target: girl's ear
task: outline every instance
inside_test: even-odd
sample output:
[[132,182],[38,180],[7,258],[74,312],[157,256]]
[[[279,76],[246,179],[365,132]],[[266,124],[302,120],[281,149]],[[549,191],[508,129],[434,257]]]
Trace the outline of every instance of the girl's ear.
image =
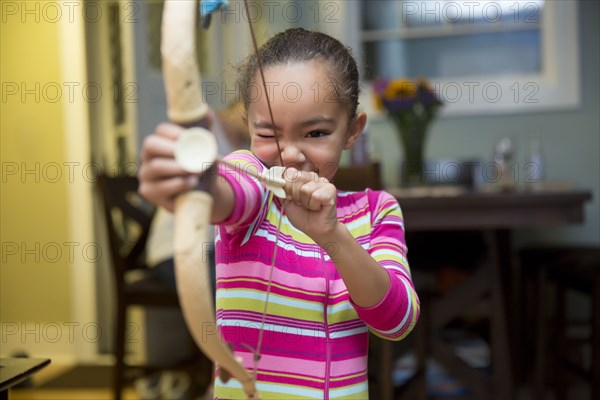
[[367,116],[365,112],[360,112],[351,120],[346,141],[344,146],[344,150],[350,149],[359,138],[363,131],[365,127],[367,120]]

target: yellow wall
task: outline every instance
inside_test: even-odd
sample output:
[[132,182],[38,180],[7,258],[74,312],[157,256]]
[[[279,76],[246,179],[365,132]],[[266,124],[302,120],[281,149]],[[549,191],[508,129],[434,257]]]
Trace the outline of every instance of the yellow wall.
[[[71,318],[70,305],[71,286],[70,261],[82,261],[81,245],[69,244],[68,219],[68,197],[69,171],[65,151],[64,101],[69,101],[69,87],[61,77],[60,52],[60,26],[46,15],[20,14],[11,15],[3,0],[2,5],[1,45],[0,49],[2,93],[1,106],[1,160],[2,164],[1,197],[1,220],[0,224],[2,249],[0,313],[3,329],[7,324],[20,324],[24,321],[45,323],[67,321]],[[81,170],[73,169],[73,179],[81,179]],[[9,2],[19,7],[30,2]],[[33,334],[26,336],[26,340],[36,340]],[[81,95],[81,90],[73,93]]]

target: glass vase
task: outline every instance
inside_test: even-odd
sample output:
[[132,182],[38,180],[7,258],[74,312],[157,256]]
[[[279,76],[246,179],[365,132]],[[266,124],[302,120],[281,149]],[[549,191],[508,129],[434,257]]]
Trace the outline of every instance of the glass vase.
[[403,148],[404,155],[401,166],[400,173],[400,182],[402,186],[407,187],[421,186],[425,184],[425,178],[423,173],[424,169],[424,158],[425,144],[427,133],[427,126],[404,126],[397,124],[396,128]]

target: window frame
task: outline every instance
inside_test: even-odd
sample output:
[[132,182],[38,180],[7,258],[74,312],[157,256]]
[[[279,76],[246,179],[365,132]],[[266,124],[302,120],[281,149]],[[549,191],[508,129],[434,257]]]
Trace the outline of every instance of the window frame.
[[[445,105],[442,109],[441,116],[464,116],[512,114],[572,109],[578,108],[581,102],[580,85],[578,17],[579,0],[552,0],[544,2],[544,19],[540,26],[542,50],[542,71],[536,73],[494,74],[431,80],[438,92],[444,99]],[[355,27],[363,27],[360,11],[360,1],[347,1],[346,18],[351,22],[345,32],[346,41],[355,49],[355,54],[365,54],[363,45],[366,41],[373,42],[372,33]],[[371,83],[366,81],[364,87],[368,93],[371,89]],[[377,117],[378,113],[370,108],[371,115]],[[364,60],[359,56],[362,70]]]

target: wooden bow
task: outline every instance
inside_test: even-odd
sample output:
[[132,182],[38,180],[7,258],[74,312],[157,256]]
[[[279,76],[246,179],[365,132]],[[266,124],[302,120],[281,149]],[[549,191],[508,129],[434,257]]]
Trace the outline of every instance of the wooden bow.
[[[181,195],[176,199],[175,214],[175,231],[174,236],[176,283],[182,311],[191,334],[198,346],[214,363],[240,381],[247,398],[257,398],[258,396],[253,375],[234,357],[231,350],[222,342],[216,326],[207,260],[203,252],[203,245],[207,237],[213,200],[209,193],[201,191],[192,191]],[[163,70],[169,117],[173,122],[188,126],[196,124],[206,117],[209,109],[202,101],[200,86],[200,76],[195,57],[195,33],[198,10],[197,1],[165,0],[163,15],[161,51],[163,59]]]

